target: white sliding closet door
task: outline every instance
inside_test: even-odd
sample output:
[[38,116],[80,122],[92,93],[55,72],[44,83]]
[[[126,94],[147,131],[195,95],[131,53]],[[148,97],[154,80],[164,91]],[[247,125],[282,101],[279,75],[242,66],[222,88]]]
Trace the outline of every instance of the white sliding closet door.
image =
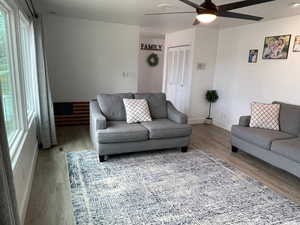
[[167,78],[166,91],[167,99],[171,101],[175,105],[177,109],[184,113],[188,113],[189,109],[189,97],[190,91],[191,69],[191,51],[190,46],[185,46],[181,47],[173,47],[168,49],[167,56]]

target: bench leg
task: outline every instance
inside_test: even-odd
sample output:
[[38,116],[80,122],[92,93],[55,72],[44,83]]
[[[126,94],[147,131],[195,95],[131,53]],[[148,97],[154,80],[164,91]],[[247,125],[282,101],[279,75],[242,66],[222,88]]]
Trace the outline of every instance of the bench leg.
[[99,161],[101,162],[105,162],[105,156],[99,155]]
[[237,153],[238,152],[238,148],[234,146],[232,146],[232,151],[233,153]]
[[182,152],[184,153],[188,151],[188,147],[186,146],[181,148],[181,152]]

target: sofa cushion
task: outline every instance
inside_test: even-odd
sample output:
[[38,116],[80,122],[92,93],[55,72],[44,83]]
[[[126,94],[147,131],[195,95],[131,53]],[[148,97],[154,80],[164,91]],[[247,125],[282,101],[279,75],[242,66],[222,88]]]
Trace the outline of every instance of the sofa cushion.
[[270,104],[256,103],[252,103],[251,106],[251,114],[250,127],[257,128],[269,129],[279,131],[279,120],[280,104]]
[[151,117],[154,119],[160,119],[167,118],[167,106],[166,95],[163,93],[137,93],[134,95],[135,99],[145,99],[149,102],[148,103],[150,109]]
[[300,138],[293,138],[295,139],[282,140],[278,140],[273,142],[272,144],[271,151],[275,152],[292,160],[300,163]]
[[300,106],[292,105],[279,102],[273,102],[281,105],[280,112],[280,127],[281,131],[298,136],[300,132]]
[[139,124],[128,124],[124,121],[109,121],[106,129],[100,130],[97,131],[98,139],[99,143],[118,143],[127,142],[144,141],[149,139],[148,132],[148,130],[144,127]]
[[192,132],[192,129],[190,125],[184,124],[179,124],[172,121],[168,119],[157,119],[150,122],[143,122],[140,124],[149,130],[149,135],[150,139],[159,139],[170,138],[183,137],[190,136]]
[[97,96],[97,100],[101,110],[107,119],[107,120],[118,121],[125,121],[126,119],[126,114],[124,105],[123,100],[125,98],[129,99],[133,99],[133,94],[129,93],[126,93],[122,94],[101,94]]
[[126,115],[126,122],[129,123],[134,123],[148,121],[152,121],[149,108],[147,101],[148,100],[142,99],[123,99],[124,105],[125,105]]
[[243,140],[256,145],[262,148],[270,150],[272,142],[272,141],[277,140],[292,138],[296,137],[294,136],[280,131],[276,131],[267,129],[256,128],[244,127],[236,125],[235,124],[232,128],[232,135],[233,135]]

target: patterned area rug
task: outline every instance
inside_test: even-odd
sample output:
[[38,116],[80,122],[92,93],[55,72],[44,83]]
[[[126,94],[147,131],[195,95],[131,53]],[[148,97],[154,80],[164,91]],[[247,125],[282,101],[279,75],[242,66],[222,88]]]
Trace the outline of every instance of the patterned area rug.
[[144,225],[159,225],[163,224],[172,225],[239,225],[300,225],[300,207],[281,196],[260,183],[248,177],[238,170],[219,160],[199,150],[194,150],[187,153],[182,153],[178,150],[167,151],[132,154],[112,157],[106,163],[99,163],[97,151],[88,151],[68,153],[67,157],[74,213],[77,225]]

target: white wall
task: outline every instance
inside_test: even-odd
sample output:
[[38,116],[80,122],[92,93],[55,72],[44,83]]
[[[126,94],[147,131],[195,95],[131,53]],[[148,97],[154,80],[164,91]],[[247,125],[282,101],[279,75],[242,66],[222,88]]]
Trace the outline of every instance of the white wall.
[[[299,35],[300,20],[300,16],[292,17],[260,23],[222,30],[220,32],[216,65],[214,88],[218,90],[220,98],[214,109],[214,116],[216,125],[229,129],[231,125],[237,122],[240,115],[250,115],[250,103],[254,101],[270,103],[275,100],[277,100],[300,105],[300,91],[299,87],[300,81],[300,69],[299,65],[300,59],[300,53],[296,53],[292,52],[295,35]],[[282,35],[284,34],[292,34],[290,50],[289,56],[287,60],[262,60],[262,54],[265,36]],[[250,64],[247,62],[250,49],[259,49],[258,63],[254,64]]]
[[[55,16],[47,16],[44,23],[45,27],[45,40],[50,80],[53,96],[55,102],[72,101],[86,101],[95,98],[97,94],[102,93],[125,92],[137,92],[138,55],[139,49],[139,27],[112,23],[108,23],[97,21],[92,21],[80,19],[59,17]],[[129,76],[123,76],[124,71]]]
[[[139,53],[138,74],[138,91],[141,92],[161,92],[162,90],[163,73],[164,63],[164,51],[158,51],[140,50]],[[164,46],[164,39],[158,38],[153,38],[141,37],[140,39],[140,43],[153,44],[160,45]],[[159,63],[156,67],[152,67],[148,65],[147,60],[148,56],[153,53],[154,53],[158,55],[159,59]]]
[[[207,90],[213,88],[213,80],[214,74],[215,62],[217,51],[218,34],[218,30],[214,29],[204,28],[192,28],[194,29],[189,29],[172,33],[166,34],[166,40],[165,44],[166,52],[169,47],[179,46],[184,45],[190,45],[192,50],[192,76],[190,98],[190,103],[189,122],[194,124],[195,123],[202,123],[207,116],[208,112],[208,105],[205,99],[205,94]],[[163,86],[165,89],[166,83],[166,65],[164,71],[164,82]],[[205,68],[200,70],[198,68],[198,63],[205,65]]]
[[[205,95],[207,90],[212,89],[213,85],[214,78],[215,64],[217,53],[218,34],[218,30],[214,29],[202,28],[198,28],[195,32],[196,35],[195,40],[195,46],[193,68],[193,75],[191,101],[191,120],[204,122],[203,121],[208,115],[209,104],[206,100]],[[203,64],[204,68],[200,69],[198,67],[198,63]]]

